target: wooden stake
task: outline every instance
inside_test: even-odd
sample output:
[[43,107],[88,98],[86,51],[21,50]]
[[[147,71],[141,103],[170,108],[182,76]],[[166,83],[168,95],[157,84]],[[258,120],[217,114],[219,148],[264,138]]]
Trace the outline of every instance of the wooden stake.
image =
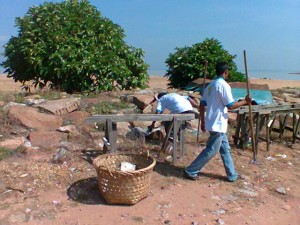
[[[205,60],[205,69],[203,82],[202,87],[202,97],[204,92],[205,87],[206,79],[207,70],[208,62],[209,61]],[[198,143],[199,141],[200,125],[200,116],[199,114],[198,125],[197,140]]]
[[[249,117],[251,133],[251,137],[253,156],[253,163],[256,163],[257,161],[257,152],[255,144],[254,131],[253,123],[252,110],[251,104],[248,104],[249,108]],[[244,49],[244,60],[245,70],[247,85],[247,94],[250,95],[250,85],[248,77],[247,67],[246,52]]]

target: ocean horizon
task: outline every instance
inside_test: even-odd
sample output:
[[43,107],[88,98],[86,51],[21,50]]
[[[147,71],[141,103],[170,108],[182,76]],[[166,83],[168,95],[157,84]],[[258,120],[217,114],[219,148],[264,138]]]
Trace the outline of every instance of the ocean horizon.
[[[300,80],[300,71],[282,70],[248,70],[248,75],[249,79],[253,79],[257,78],[262,79],[281,80]],[[155,76],[153,77],[159,76],[157,77],[162,77],[165,75],[166,71],[167,70],[155,70],[149,69],[148,72],[149,76]],[[4,71],[1,67],[0,74],[1,75],[5,75]],[[239,71],[243,73],[245,72],[241,71]]]

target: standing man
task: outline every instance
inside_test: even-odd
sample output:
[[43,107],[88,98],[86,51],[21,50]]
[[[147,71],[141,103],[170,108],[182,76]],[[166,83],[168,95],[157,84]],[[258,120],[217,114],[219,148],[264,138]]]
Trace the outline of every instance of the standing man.
[[251,98],[247,95],[244,100],[235,102],[232,95],[231,88],[225,80],[229,75],[228,67],[226,63],[222,62],[216,65],[216,70],[217,78],[214,80],[205,88],[203,96],[200,103],[200,109],[201,129],[204,133],[207,129],[210,134],[206,147],[188,167],[184,170],[185,177],[189,179],[196,180],[200,171],[210,159],[214,157],[219,151],[225,168],[228,182],[233,182],[237,179],[238,175],[235,170],[230,151],[230,146],[226,135],[228,123],[228,109],[232,110],[244,105],[251,104]]
[[[199,107],[195,100],[188,96],[182,96],[176,93],[171,93],[161,92],[163,93],[159,93],[156,99],[158,101],[156,110],[156,114],[160,114],[164,112],[165,109],[169,110],[171,114],[193,113],[194,113],[193,108],[194,107],[198,109]],[[166,132],[167,132],[172,122],[166,121],[164,124]],[[150,132],[154,127],[156,121],[153,121],[151,125],[147,128]]]

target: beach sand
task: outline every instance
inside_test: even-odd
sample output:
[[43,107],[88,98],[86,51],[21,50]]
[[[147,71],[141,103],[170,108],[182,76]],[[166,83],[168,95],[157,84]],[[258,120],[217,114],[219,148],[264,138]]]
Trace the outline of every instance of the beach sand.
[[[276,80],[262,79],[258,79],[254,78],[256,79],[250,79],[250,83],[257,84],[268,84],[270,90],[275,90],[275,89],[288,87],[293,88],[300,88],[300,80]],[[7,78],[5,74],[1,74],[0,77],[0,91],[6,91],[20,92],[21,90],[21,83],[19,82],[14,82],[14,80],[10,78]],[[147,89],[167,89],[168,87],[168,80],[166,77],[158,76],[151,76],[149,82],[149,88]]]
[[[293,80],[276,80],[260,79],[254,78],[256,79],[251,79],[249,80],[251,84],[268,84],[270,90],[276,90],[276,89],[288,87],[293,88],[300,88],[300,80],[295,81]],[[150,88],[157,88],[166,89],[167,87],[168,81],[166,77],[152,76],[150,79],[149,84]]]

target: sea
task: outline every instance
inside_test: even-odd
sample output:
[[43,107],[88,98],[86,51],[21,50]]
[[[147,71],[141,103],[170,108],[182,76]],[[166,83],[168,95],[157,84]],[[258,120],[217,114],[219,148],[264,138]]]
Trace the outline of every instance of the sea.
[[[248,70],[248,75],[249,79],[260,78],[260,79],[279,80],[300,80],[300,71],[282,70]],[[166,74],[166,70],[158,69],[150,69],[149,68],[148,73],[150,76],[163,76]],[[6,75],[3,73],[4,69],[0,67],[0,74],[2,75]],[[244,71],[240,71],[241,73],[245,73]]]
[[[251,79],[258,78],[262,79],[279,80],[300,80],[300,71],[282,70],[248,70],[248,78]],[[152,69],[148,70],[148,74],[151,76],[163,76],[166,74],[166,70],[150,70]],[[240,71],[238,72],[245,73],[244,71]]]

